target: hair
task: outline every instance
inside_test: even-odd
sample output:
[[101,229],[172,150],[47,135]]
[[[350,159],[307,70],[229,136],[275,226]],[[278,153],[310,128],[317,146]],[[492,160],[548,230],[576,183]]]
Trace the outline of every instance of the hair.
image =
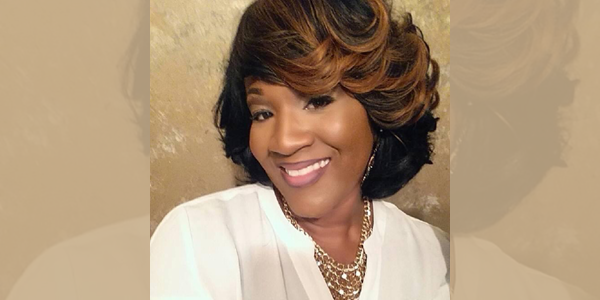
[[220,133],[226,156],[239,165],[243,166],[248,176],[246,181],[272,185],[269,178],[249,149],[250,113],[246,103],[244,78],[254,77],[270,83],[285,85],[305,95],[320,95],[340,86],[364,106],[379,145],[370,174],[361,186],[363,195],[374,200],[393,195],[418,173],[424,164],[431,163],[432,146],[429,134],[435,130],[437,121],[430,111],[438,105],[439,97],[436,87],[439,76],[439,65],[430,58],[429,48],[419,28],[413,24],[411,14],[404,15],[401,23],[392,19],[390,6],[381,0],[350,0],[346,1],[320,0],[259,0],[248,6],[242,17],[233,44],[225,73],[223,89],[215,106],[214,122]]

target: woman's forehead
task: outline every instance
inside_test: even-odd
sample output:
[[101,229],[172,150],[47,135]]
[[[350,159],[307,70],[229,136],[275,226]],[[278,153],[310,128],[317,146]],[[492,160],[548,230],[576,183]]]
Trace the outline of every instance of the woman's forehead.
[[289,86],[285,84],[278,83],[274,83],[260,78],[255,76],[247,76],[244,80],[246,95],[248,96],[252,94],[262,96],[267,93],[271,91],[280,90],[284,89],[288,92],[292,93],[296,96],[302,98],[308,98],[312,97],[328,95],[332,96],[338,93],[343,89],[339,85],[335,86],[332,90],[323,94],[313,95],[306,94],[294,89]]
[[245,89],[248,90],[251,85],[260,80],[258,77],[252,76],[247,76],[249,77],[245,77],[244,80]]
[[288,86],[280,84],[276,84],[258,79],[256,80],[250,80],[246,85],[246,95],[248,99],[253,98],[252,96],[259,96],[258,98],[284,97],[305,98],[305,96],[293,89]]

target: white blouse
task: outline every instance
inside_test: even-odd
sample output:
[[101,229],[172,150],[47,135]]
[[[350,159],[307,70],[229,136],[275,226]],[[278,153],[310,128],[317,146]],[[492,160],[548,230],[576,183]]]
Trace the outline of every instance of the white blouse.
[[[310,238],[295,229],[282,213],[272,188],[254,184],[231,189],[199,198],[180,205],[168,213],[150,240],[150,299],[161,300],[173,299],[216,300],[243,299],[331,300],[332,297],[314,259],[314,246]],[[406,215],[392,204],[378,200],[373,202],[374,224],[373,232],[364,245],[368,257],[367,266],[360,299],[449,299],[449,242],[442,231],[426,223]]]

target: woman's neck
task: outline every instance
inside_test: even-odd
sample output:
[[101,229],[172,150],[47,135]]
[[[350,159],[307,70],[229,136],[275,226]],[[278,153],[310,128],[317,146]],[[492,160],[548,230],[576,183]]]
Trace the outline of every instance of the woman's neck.
[[296,221],[311,237],[319,239],[336,239],[345,238],[349,236],[357,236],[352,233],[360,233],[363,219],[364,209],[362,198],[359,193],[348,197],[337,205],[328,213],[318,218],[304,218],[296,216]]
[[364,213],[364,205],[359,186],[335,206],[326,214],[317,218],[305,218],[293,215],[296,221],[312,238],[321,248],[337,261],[341,263],[351,263],[354,259],[359,246]]

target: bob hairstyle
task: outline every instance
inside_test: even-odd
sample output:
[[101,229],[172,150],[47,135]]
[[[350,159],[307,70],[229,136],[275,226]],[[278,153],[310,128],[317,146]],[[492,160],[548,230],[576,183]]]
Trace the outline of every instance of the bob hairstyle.
[[235,37],[226,69],[223,88],[215,107],[214,121],[220,133],[226,156],[239,165],[243,166],[248,176],[245,182],[272,185],[266,173],[252,154],[249,147],[249,137],[251,118],[246,102],[244,78],[254,77],[267,82],[287,86],[305,95],[314,96],[325,94],[339,85],[362,104],[368,114],[372,130],[379,145],[371,171],[362,186],[363,195],[372,199],[384,198],[393,195],[418,173],[424,164],[431,163],[432,146],[429,134],[435,130],[437,121],[430,112],[438,105],[439,97],[436,86],[439,78],[439,66],[430,57],[429,48],[419,28],[413,24],[411,15],[406,13],[401,22],[392,20],[390,6],[382,0],[349,0],[345,1],[323,0],[257,0],[247,8],[242,17]]

